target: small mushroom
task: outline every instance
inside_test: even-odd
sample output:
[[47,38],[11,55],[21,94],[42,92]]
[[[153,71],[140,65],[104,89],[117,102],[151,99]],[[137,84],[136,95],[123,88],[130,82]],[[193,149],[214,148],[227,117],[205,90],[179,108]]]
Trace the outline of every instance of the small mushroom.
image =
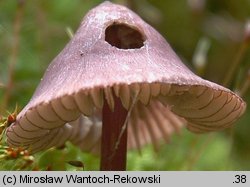
[[186,120],[188,130],[198,133],[221,130],[231,126],[244,112],[246,105],[242,99],[234,93],[226,88],[198,77],[187,68],[177,56],[163,37],[154,29],[128,8],[108,2],[105,2],[90,11],[84,18],[78,30],[72,39],[50,65],[30,101],[19,114],[16,121],[7,130],[7,140],[9,145],[16,147],[20,146],[29,149],[32,153],[55,146],[61,146],[68,140],[88,151],[101,151],[101,170],[123,170],[126,166],[126,152],[127,146],[140,148],[140,146],[151,141],[157,150],[159,137],[168,140],[170,134],[180,128]]

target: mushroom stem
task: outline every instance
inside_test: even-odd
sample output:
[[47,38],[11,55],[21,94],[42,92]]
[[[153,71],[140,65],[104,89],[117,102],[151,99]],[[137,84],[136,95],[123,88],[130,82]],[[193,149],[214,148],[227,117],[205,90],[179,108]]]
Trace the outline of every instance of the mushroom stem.
[[126,170],[126,166],[127,144],[127,127],[125,123],[125,122],[128,112],[123,106],[120,99],[114,95],[114,111],[111,110],[108,104],[106,99],[104,99],[104,103],[102,113],[102,132],[101,153],[101,157],[100,170],[107,171],[117,171]]

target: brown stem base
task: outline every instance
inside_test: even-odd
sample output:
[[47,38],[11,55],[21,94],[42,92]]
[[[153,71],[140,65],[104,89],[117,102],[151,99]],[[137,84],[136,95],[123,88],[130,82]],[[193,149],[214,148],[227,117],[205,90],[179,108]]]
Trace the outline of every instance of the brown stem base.
[[[121,102],[119,98],[115,97],[117,98],[114,98],[115,102],[114,110],[113,112],[111,111],[107,102],[105,98],[104,100],[104,104],[102,114],[102,134],[101,153],[101,157],[100,170],[105,171],[119,171],[126,170],[126,166],[127,144],[127,127],[124,131],[122,129],[127,115],[127,110],[123,107]],[[120,138],[120,135],[122,131],[124,132]],[[117,144],[118,140],[119,138],[119,144]]]

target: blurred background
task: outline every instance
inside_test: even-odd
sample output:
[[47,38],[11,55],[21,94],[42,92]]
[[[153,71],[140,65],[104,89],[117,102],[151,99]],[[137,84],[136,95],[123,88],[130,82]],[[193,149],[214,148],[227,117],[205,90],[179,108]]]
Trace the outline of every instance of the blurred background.
[[[149,0],[115,0],[111,2],[127,5],[162,34],[187,66],[203,78],[224,85],[242,96],[246,103],[250,103],[250,4],[250,0],[167,0],[163,1]],[[62,50],[78,27],[85,13],[103,1],[98,0],[0,0],[0,115],[7,115],[7,111],[13,111],[17,103],[20,110],[27,104],[47,67],[56,55]],[[144,146],[141,155],[135,150],[128,152],[128,170],[250,170],[250,111],[249,106],[244,115],[233,128],[220,132],[198,135],[183,129],[180,134],[174,134],[169,144],[163,144],[159,152],[154,152],[151,145]],[[16,170],[20,169],[45,170],[81,170],[84,164],[84,170],[99,170],[99,156],[84,153],[68,143],[63,149],[52,149],[35,155],[31,165],[22,168],[21,164],[22,160],[14,159],[8,159],[0,157],[0,170]],[[71,160],[71,165],[67,163]]]

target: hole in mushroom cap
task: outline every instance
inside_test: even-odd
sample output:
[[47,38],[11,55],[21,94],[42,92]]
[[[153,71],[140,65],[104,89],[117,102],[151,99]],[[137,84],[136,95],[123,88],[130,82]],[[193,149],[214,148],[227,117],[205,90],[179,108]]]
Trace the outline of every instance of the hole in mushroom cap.
[[106,41],[111,45],[116,47],[120,49],[134,49],[143,47],[144,45],[145,38],[142,33],[135,28],[132,27],[126,24],[122,24],[114,23],[113,24],[107,27],[105,31],[105,41]]

